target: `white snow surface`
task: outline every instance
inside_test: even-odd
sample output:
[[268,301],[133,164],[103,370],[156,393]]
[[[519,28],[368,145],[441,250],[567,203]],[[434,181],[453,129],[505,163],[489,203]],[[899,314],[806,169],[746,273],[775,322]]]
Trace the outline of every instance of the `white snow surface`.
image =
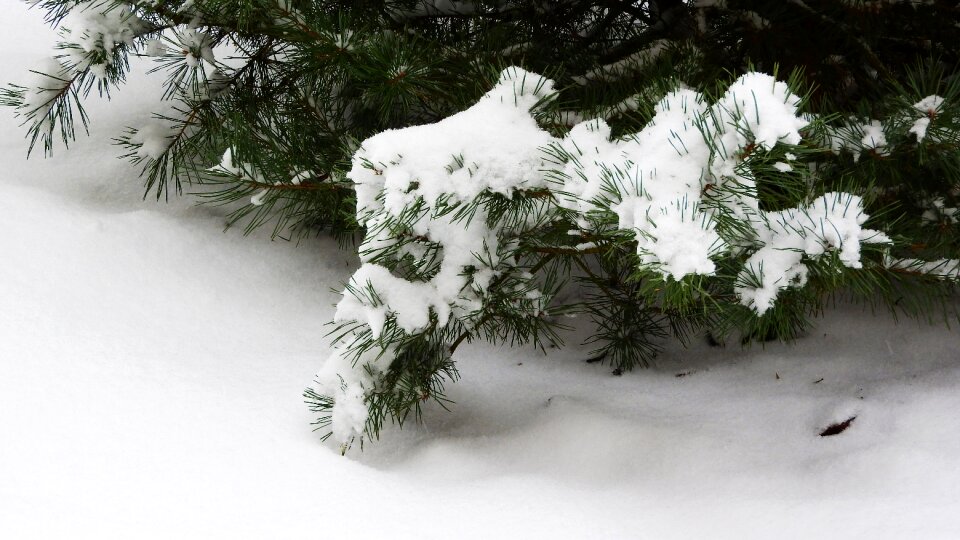
[[[953,327],[919,325],[841,305],[793,346],[668,349],[657,368],[613,377],[608,367],[582,363],[588,351],[574,345],[542,355],[532,350],[473,346],[457,351],[462,381],[449,387],[453,412],[428,408],[424,425],[387,430],[381,442],[343,457],[312,433],[300,394],[329,350],[323,337],[339,296],[332,293],[359,266],[355,256],[322,239],[295,244],[221,231],[224,216],[181,200],[165,204],[143,201],[134,168],[116,159],[111,137],[150,118],[158,83],[140,78],[121,91],[110,105],[91,100],[92,135],[49,160],[24,160],[26,143],[9,110],[0,111],[0,294],[0,538],[414,538],[960,538],[960,333]],[[4,0],[0,54],[4,74],[27,73],[55,39],[41,27],[40,13]],[[852,425],[839,436],[819,437],[819,430],[856,415]]]

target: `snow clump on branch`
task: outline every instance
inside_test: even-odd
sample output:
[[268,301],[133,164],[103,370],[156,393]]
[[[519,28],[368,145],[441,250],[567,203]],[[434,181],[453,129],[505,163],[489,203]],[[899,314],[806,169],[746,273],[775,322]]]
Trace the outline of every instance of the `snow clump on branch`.
[[[401,336],[434,331],[454,321],[469,329],[484,306],[485,295],[493,280],[510,270],[511,252],[523,231],[489,220],[481,198],[494,193],[510,198],[537,191],[551,195],[534,211],[572,215],[583,237],[609,236],[611,223],[637,240],[638,267],[678,281],[692,274],[713,275],[720,257],[747,256],[736,290],[741,302],[761,315],[773,305],[780,290],[805,283],[805,259],[836,252],[843,266],[859,268],[861,242],[889,242],[885,235],[860,228],[866,219],[859,196],[831,192],[798,207],[774,213],[760,209],[756,179],[745,162],[781,143],[797,145],[809,120],[798,112],[800,101],[784,83],[760,72],[743,75],[711,106],[701,93],[683,87],[668,94],[656,105],[654,119],[638,133],[612,140],[610,127],[601,119],[578,123],[563,139],[552,136],[536,124],[537,107],[553,98],[553,81],[515,67],[502,72],[499,82],[471,108],[433,124],[386,131],[365,140],[355,155],[349,176],[356,184],[358,221],[368,232],[360,251],[362,264],[348,284],[334,318],[340,329],[333,353],[317,377],[317,393],[332,397],[332,434],[342,443],[362,434],[367,417],[365,401],[391,366],[393,346]],[[407,254],[427,268],[432,257],[439,263],[413,280],[398,276],[391,266]],[[747,223],[735,233],[718,226],[724,218]],[[432,256],[425,252],[422,243],[437,246]]]
[[[362,265],[354,274],[337,308],[334,322],[358,324],[335,343],[333,353],[317,378],[319,392],[333,397],[336,403],[332,416],[333,435],[342,443],[361,433],[366,417],[365,395],[375,387],[378,378],[389,369],[393,355],[356,348],[367,336],[377,340],[387,331],[411,334],[446,325],[452,317],[463,318],[483,307],[483,293],[508,261],[514,243],[501,241],[504,227],[490,226],[484,208],[476,207],[469,217],[455,211],[467,207],[485,191],[511,196],[515,190],[545,189],[544,160],[539,148],[551,143],[552,137],[537,125],[530,110],[553,95],[553,82],[515,67],[503,71],[497,85],[470,108],[435,124],[386,131],[364,141],[354,157],[349,177],[355,182],[358,220],[368,233],[360,249]],[[411,281],[394,275],[385,264],[418,247],[404,243],[394,232],[401,227],[410,236],[440,246],[439,267],[424,281]],[[397,255],[385,257],[394,248]]]
[[65,50],[75,71],[80,72],[88,68],[100,77],[105,77],[107,68],[114,63],[114,51],[118,44],[133,45],[134,39],[146,29],[146,23],[136,15],[134,6],[123,3],[115,4],[94,0],[79,4],[70,11],[61,24],[61,34],[65,41]]

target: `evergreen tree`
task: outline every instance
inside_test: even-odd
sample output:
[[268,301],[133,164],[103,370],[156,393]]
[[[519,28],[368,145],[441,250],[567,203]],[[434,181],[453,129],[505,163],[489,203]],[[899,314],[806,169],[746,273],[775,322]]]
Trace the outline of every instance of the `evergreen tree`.
[[276,236],[329,230],[345,239],[358,238],[362,265],[346,286],[331,332],[334,350],[306,397],[319,416],[317,424],[344,444],[377,436],[387,419],[401,423],[431,398],[444,404],[444,383],[457,377],[453,353],[465,341],[556,343],[564,316],[588,316],[596,326],[594,357],[620,372],[651,363],[664,339],[708,332],[718,340],[733,334],[746,339],[795,338],[833,295],[842,294],[914,315],[944,314],[960,276],[960,80],[957,75],[960,10],[956,2],[664,0],[610,1],[295,0],[30,0],[61,33],[55,52],[25,83],[0,90],[0,103],[14,107],[28,129],[31,150],[40,143],[47,153],[89,122],[82,103],[94,90],[105,97],[131,74],[130,55],[151,57],[168,78],[154,119],[117,136],[125,157],[142,165],[147,193],[161,199],[188,186],[212,203],[231,205],[230,221],[251,228],[270,223]]

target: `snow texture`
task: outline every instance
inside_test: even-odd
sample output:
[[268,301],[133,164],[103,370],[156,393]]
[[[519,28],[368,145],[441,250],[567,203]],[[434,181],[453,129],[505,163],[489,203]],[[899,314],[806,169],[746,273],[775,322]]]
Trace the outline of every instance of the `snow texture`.
[[107,68],[114,63],[114,49],[119,44],[132,44],[134,38],[146,28],[145,22],[137,16],[132,5],[123,3],[104,2],[100,0],[86,0],[73,7],[61,23],[62,35],[67,46],[65,50],[71,66],[77,73],[89,68],[97,75],[104,78]]
[[137,146],[136,153],[138,157],[146,159],[147,158],[156,160],[162,157],[169,148],[176,133],[176,128],[166,121],[154,119],[144,125],[131,135],[129,141]]
[[212,46],[213,39],[211,35],[205,32],[192,28],[187,28],[178,32],[177,36],[181,45],[184,49],[187,64],[191,67],[199,67],[201,60],[205,60],[210,64],[215,64],[216,58]]
[[890,260],[886,263],[888,267],[936,276],[940,278],[947,279],[960,280],[960,259],[949,259],[943,258],[932,261],[926,261],[918,259],[902,259]]
[[915,135],[918,142],[922,142],[926,138],[928,129],[931,122],[941,111],[945,101],[941,96],[933,95],[929,95],[912,106],[923,115],[915,120],[909,131]]
[[19,85],[24,89],[24,98],[18,110],[29,118],[43,119],[44,127],[41,127],[41,131],[49,131],[49,120],[48,116],[57,99],[69,85],[70,79],[67,69],[57,58],[48,57],[41,60],[38,65],[30,67],[27,79]]
[[863,122],[852,117],[842,126],[831,128],[827,135],[827,143],[836,154],[844,150],[852,154],[855,161],[859,161],[862,153],[871,152],[881,156],[889,155],[888,143],[882,123],[874,118]]
[[735,288],[743,304],[754,308],[761,315],[773,306],[778,293],[789,286],[802,286],[806,283],[807,273],[804,257],[815,259],[834,251],[843,265],[853,268],[860,268],[860,243],[890,243],[890,239],[882,233],[860,227],[867,217],[863,212],[861,197],[849,194],[832,192],[821,196],[805,207],[765,213],[765,226],[757,229],[763,246],[749,258]]
[[[601,120],[575,126],[561,144],[565,152],[576,157],[567,163],[563,192],[570,195],[565,204],[585,216],[580,226],[589,229],[588,212],[607,206],[619,216],[619,228],[635,232],[641,264],[656,267],[662,274],[678,280],[690,274],[712,274],[715,269],[713,258],[731,248],[717,232],[713,209],[703,207],[703,198],[712,187],[734,184],[743,195],[725,200],[726,209],[751,223],[757,234],[758,249],[749,257],[737,290],[741,302],[761,314],[771,308],[780,290],[805,283],[806,273],[803,256],[817,257],[830,250],[840,250],[842,264],[858,269],[861,241],[884,242],[886,237],[872,231],[861,231],[860,226],[866,219],[860,198],[847,194],[829,193],[804,206],[781,212],[762,212],[754,196],[755,182],[739,165],[752,151],[772,149],[777,143],[799,144],[800,130],[809,122],[798,112],[799,98],[791,93],[786,84],[762,73],[750,73],[739,78],[716,103],[708,107],[699,93],[684,88],[671,93],[658,103],[653,121],[639,133],[618,141],[609,140],[610,130]],[[782,173],[792,170],[790,164],[779,162],[773,166]]]
[[787,163],[783,162],[775,162],[773,167],[780,172],[785,173],[791,172],[793,170],[792,166]]

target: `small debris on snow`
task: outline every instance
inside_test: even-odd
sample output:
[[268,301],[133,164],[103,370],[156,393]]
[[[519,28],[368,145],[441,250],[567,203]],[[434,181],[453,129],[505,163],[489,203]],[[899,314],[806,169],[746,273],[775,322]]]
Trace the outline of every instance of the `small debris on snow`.
[[819,433],[821,437],[832,436],[837,435],[843,432],[850,427],[853,421],[858,417],[853,416],[841,422],[832,424]]

